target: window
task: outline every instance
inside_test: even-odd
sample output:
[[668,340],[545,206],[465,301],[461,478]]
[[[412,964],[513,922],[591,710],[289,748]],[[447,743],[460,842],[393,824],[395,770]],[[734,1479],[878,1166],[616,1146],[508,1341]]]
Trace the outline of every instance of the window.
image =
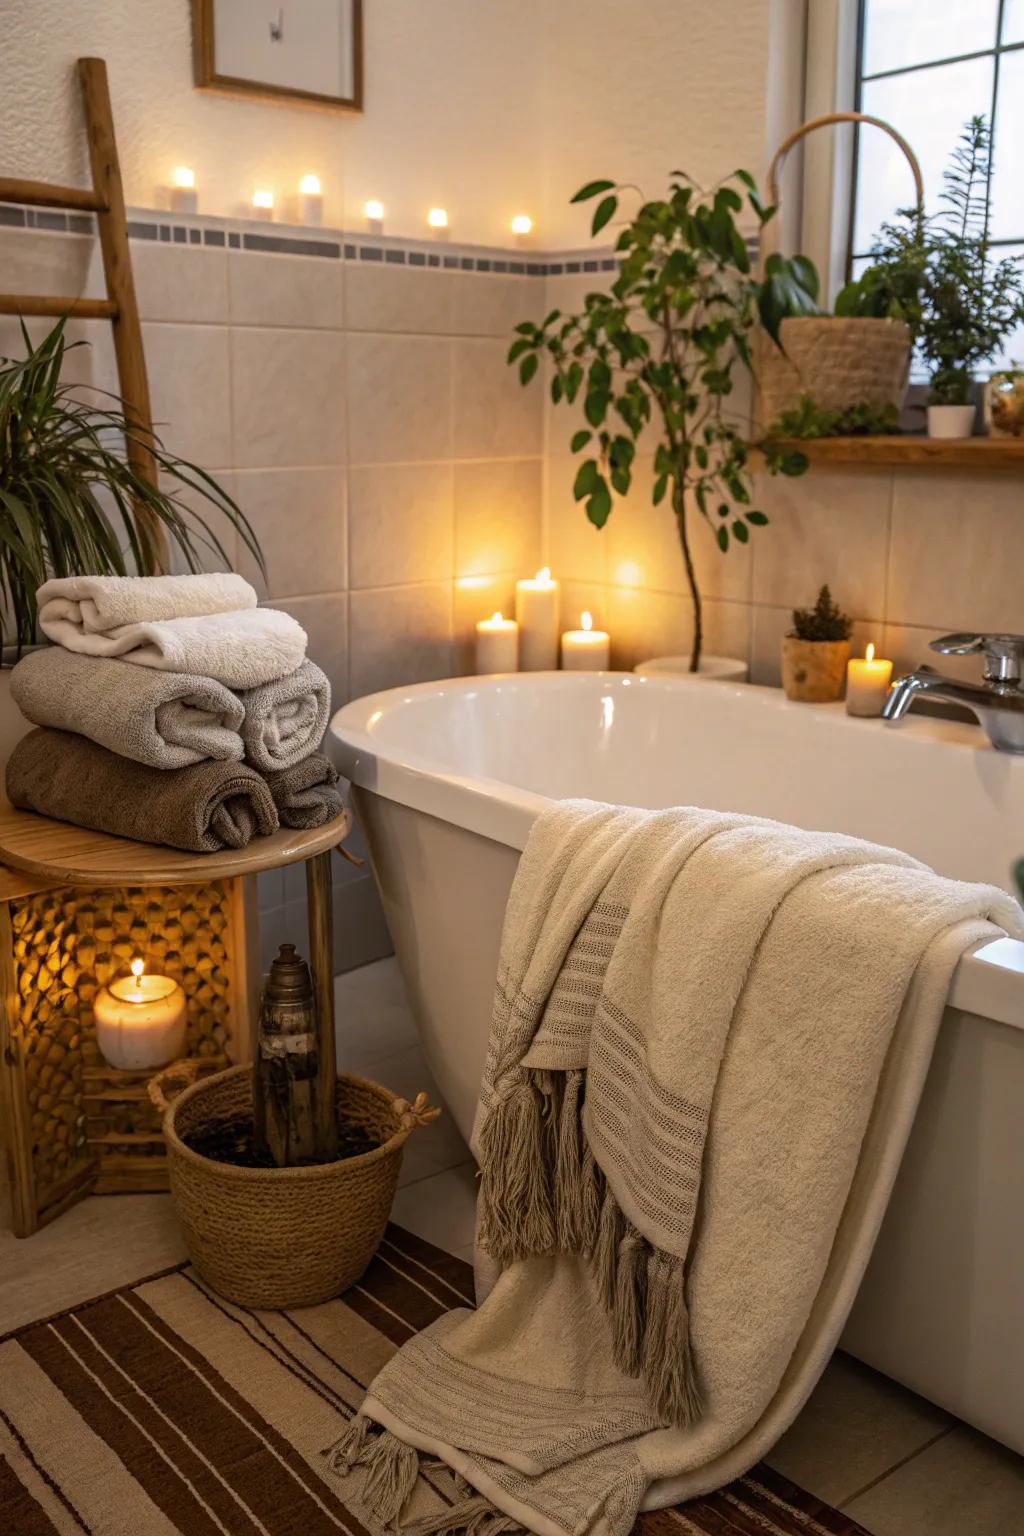
[[[1020,171],[1020,147],[1024,139],[1024,0],[928,0],[861,0],[856,93],[858,109],[891,123],[909,141],[921,164],[928,210],[935,211],[944,171],[964,123],[974,115],[984,115],[992,126],[993,166],[989,188],[990,232],[997,255],[1024,255],[1024,179]],[[857,132],[849,267],[854,275],[862,269],[880,223],[914,200],[910,170],[898,146],[882,132],[862,125]],[[1024,330],[1011,338],[999,363],[1024,360]]]

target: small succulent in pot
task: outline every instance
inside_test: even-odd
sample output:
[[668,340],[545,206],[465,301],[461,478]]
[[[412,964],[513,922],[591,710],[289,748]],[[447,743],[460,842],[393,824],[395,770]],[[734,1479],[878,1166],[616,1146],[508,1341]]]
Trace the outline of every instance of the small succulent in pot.
[[782,641],[782,681],[788,699],[804,702],[833,702],[841,696],[850,649],[851,620],[834,601],[827,584],[822,586],[813,609],[793,609],[793,627]]

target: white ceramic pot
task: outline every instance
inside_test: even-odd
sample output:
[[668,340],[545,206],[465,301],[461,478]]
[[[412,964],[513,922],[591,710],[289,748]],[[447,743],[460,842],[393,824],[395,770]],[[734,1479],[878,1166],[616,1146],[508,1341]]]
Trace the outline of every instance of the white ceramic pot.
[[[748,664],[741,659],[704,654],[701,658],[697,677],[723,681],[747,682],[749,673]],[[684,673],[690,675],[690,655],[673,655],[652,658],[635,666],[634,672],[642,675],[671,673],[675,674]]]
[[927,410],[928,437],[936,439],[959,439],[968,438],[973,435],[976,412],[976,405],[928,405]]

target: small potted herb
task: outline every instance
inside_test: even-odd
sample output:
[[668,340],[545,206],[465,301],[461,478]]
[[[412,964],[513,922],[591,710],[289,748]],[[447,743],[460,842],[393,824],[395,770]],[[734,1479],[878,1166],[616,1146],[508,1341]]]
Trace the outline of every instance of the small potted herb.
[[782,680],[787,699],[803,702],[833,702],[841,696],[850,649],[849,640],[853,622],[833,601],[828,585],[822,585],[814,608],[792,610],[793,627],[782,641]]

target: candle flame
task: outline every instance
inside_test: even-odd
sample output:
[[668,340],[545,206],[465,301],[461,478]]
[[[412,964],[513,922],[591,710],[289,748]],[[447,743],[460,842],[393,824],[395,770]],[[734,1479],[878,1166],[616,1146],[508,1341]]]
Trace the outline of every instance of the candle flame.
[[514,234],[521,235],[526,235],[530,233],[533,226],[533,222],[531,217],[525,214],[516,214],[511,221],[511,229]]
[[145,962],[141,957],[137,957],[130,963],[130,969],[134,977],[137,979],[143,974]]
[[318,176],[311,173],[303,176],[300,181],[299,186],[299,192],[304,195],[319,195],[321,192],[321,184]]
[[192,168],[184,166],[177,166],[173,172],[174,184],[177,188],[190,190],[195,188],[196,180],[195,173]]
[[256,189],[253,194],[253,206],[257,208],[268,209],[272,209],[274,204],[274,200],[272,191],[265,189]]
[[385,211],[383,203],[377,199],[370,199],[365,202],[363,211],[366,218],[374,220],[383,220]]
[[874,643],[868,643],[865,653],[865,660],[870,663],[873,659],[875,654],[875,647]]
[[495,611],[492,615],[491,622],[494,623],[504,623],[502,611]]
[[546,583],[550,582],[551,578],[551,572],[549,567],[545,566],[538,571],[536,575],[535,580],[539,582]]
[[447,228],[449,222],[447,210],[440,207],[433,207],[428,211],[427,220],[429,226],[436,229],[440,229]]
[[593,626],[592,614],[588,611],[584,611],[581,616],[581,626],[584,631],[591,631]]

